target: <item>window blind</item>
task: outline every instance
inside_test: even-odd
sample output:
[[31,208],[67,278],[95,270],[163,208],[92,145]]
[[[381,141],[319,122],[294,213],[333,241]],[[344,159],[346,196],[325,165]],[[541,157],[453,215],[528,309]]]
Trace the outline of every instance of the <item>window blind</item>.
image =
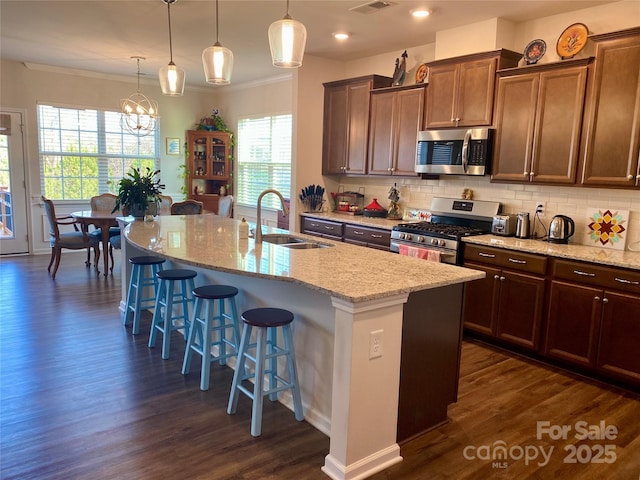
[[[236,202],[241,205],[256,206],[259,194],[266,189],[276,189],[286,198],[290,198],[291,184],[291,155],[292,115],[282,115],[258,117],[241,119],[238,124]],[[267,208],[280,209],[282,205],[276,195],[266,195],[263,200],[263,207]]]

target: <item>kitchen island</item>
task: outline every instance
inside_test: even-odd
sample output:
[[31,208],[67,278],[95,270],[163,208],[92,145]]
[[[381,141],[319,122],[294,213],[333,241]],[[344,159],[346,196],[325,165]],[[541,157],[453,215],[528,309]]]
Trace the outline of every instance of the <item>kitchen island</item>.
[[[416,303],[422,309],[415,318],[445,323],[450,321],[452,330],[460,331],[460,314],[463,282],[484,278],[483,272],[411,258],[327,240],[321,241],[326,247],[298,250],[268,243],[256,244],[253,239],[239,239],[238,221],[213,215],[159,217],[153,222],[134,221],[124,231],[127,241],[123,248],[123,286],[128,284],[129,264],[126,259],[136,255],[153,253],[169,260],[168,268],[178,265],[196,269],[199,274],[195,284],[222,283],[237,286],[240,291],[237,300],[239,311],[264,306],[287,308],[294,313],[294,339],[305,417],[308,422],[330,437],[330,448],[322,470],[333,479],[365,478],[402,460],[397,440],[399,393],[404,307],[410,297],[419,297]],[[456,319],[440,318],[438,312],[445,307],[448,313],[456,314]],[[290,395],[282,394],[279,401],[292,408]],[[282,232],[264,226],[263,233]],[[305,234],[299,236],[313,242],[318,240]],[[457,376],[456,355],[451,370]]]

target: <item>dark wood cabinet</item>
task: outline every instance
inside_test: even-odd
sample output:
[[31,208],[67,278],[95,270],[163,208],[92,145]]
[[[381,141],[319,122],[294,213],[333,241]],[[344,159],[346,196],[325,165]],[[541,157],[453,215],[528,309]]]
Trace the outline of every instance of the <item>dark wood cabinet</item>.
[[606,376],[640,385],[640,289],[640,272],[564,260],[553,260],[553,278],[550,285],[544,355],[569,363],[588,368]]
[[585,113],[582,148],[582,164],[578,183],[590,186],[640,188],[640,67],[640,27],[629,30],[607,34],[590,36],[590,41],[595,42],[595,54],[596,58],[589,84]]
[[429,85],[427,91],[425,115],[425,125],[426,129],[454,127],[492,125],[492,119],[496,69],[516,67],[523,54],[504,50],[498,50],[480,54],[468,55],[429,63]]
[[323,220],[311,217],[301,216],[301,229],[303,233],[339,241],[342,241],[343,237],[343,223],[326,220]]
[[368,175],[406,175],[415,176],[415,164],[417,140],[417,133],[422,127],[425,85],[414,85],[409,87],[372,91],[371,96],[371,109],[369,133],[368,166]]
[[640,296],[627,294],[605,290],[603,300],[603,311],[598,348],[597,369],[606,375],[631,381],[640,386]]
[[544,354],[550,357],[556,358],[584,367],[595,367],[597,344],[600,325],[601,303],[595,299],[601,299],[602,292],[596,288],[578,285],[556,280],[552,280],[550,288],[547,321],[547,327]]
[[232,163],[230,158],[232,154],[231,137],[229,133],[218,131],[194,130],[196,131],[187,131],[187,139],[188,157],[187,161],[188,177],[188,198],[203,202],[205,210],[218,212],[218,201],[220,197],[220,190],[223,186],[226,194],[232,194]]
[[591,59],[583,59],[572,63],[552,64],[499,71],[495,110],[496,134],[491,181],[499,181],[570,185],[575,183],[578,161],[588,63]]
[[345,243],[350,243],[354,244],[382,250],[389,251],[390,247],[391,232],[387,230],[368,227],[364,227],[356,225],[346,224],[344,227],[343,238]]
[[465,245],[464,266],[485,271],[487,275],[484,279],[466,284],[463,305],[463,321],[466,329],[494,337],[503,341],[532,350],[538,350],[544,307],[546,257],[473,245]]
[[334,174],[366,174],[368,131],[370,108],[370,93],[372,89],[390,86],[392,79],[387,77],[373,75],[359,78],[324,83],[324,104],[322,170],[323,175]]

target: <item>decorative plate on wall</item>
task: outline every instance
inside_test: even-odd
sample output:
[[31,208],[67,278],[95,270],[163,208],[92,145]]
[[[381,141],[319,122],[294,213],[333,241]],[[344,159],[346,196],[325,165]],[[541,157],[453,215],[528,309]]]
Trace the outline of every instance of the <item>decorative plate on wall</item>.
[[428,75],[428,69],[427,65],[423,63],[416,69],[415,79],[417,84],[426,83],[424,82],[429,79],[427,79]]
[[588,37],[588,30],[587,26],[581,23],[575,23],[566,28],[561,34],[558,39],[556,49],[559,56],[563,59],[567,59],[571,58],[581,51],[587,43]]
[[587,219],[585,232],[582,243],[586,245],[619,250],[625,250],[626,237],[629,214],[629,210],[623,210],[603,208],[588,208],[586,212]]
[[530,42],[526,47],[524,51],[524,58],[527,65],[534,64],[538,62],[544,55],[546,51],[546,42],[541,39],[535,39]]

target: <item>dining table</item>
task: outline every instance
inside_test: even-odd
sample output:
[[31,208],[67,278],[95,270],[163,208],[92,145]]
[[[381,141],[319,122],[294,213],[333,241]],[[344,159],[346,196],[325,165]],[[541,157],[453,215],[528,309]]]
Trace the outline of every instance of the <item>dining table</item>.
[[104,276],[107,277],[110,271],[109,268],[109,233],[110,227],[119,227],[118,218],[123,216],[121,211],[117,211],[112,213],[104,211],[85,210],[81,211],[72,212],[71,216],[82,225],[83,231],[88,231],[89,224],[95,227],[101,229],[101,239],[103,256]]

